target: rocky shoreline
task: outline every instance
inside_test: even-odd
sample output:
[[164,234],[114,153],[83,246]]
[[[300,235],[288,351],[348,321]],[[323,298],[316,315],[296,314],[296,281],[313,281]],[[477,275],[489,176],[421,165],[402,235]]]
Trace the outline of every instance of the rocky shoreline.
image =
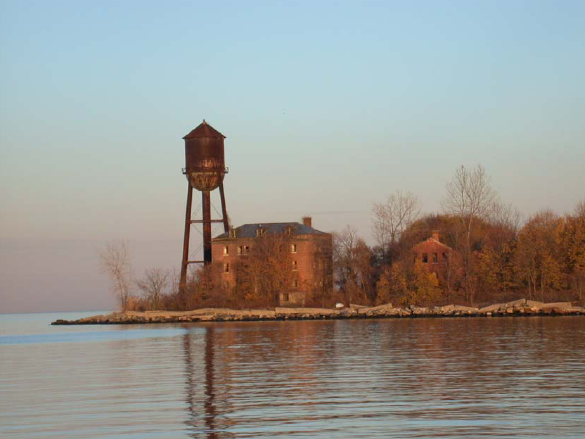
[[152,311],[138,312],[134,311],[116,312],[106,315],[98,315],[75,320],[56,320],[52,325],[120,324],[138,324],[204,322],[249,321],[342,319],[386,318],[417,317],[491,317],[516,316],[581,315],[585,315],[585,308],[574,306],[569,302],[545,303],[523,299],[519,299],[511,302],[496,304],[480,308],[452,305],[436,307],[393,307],[391,303],[373,307],[351,305],[347,308],[337,309],[315,308],[286,308],[238,310],[219,308],[207,308],[188,311]]

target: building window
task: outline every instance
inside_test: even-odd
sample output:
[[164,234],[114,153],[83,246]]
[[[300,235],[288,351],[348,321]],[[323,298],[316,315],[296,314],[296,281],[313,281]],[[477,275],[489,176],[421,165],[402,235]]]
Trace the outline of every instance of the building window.
[[256,231],[256,233],[257,237],[261,237],[264,236],[265,230],[262,228],[258,228]]
[[243,246],[238,246],[237,249],[237,255],[241,255],[243,252]]
[[245,254],[249,254],[250,252],[250,247],[248,246],[244,246],[244,252]]
[[283,293],[283,301],[285,302],[289,302],[289,294],[287,293]]
[[448,254],[446,253],[442,253],[443,261],[446,262],[448,261]]
[[438,263],[438,253],[433,253],[433,262],[434,264]]
[[229,248],[228,246],[224,246],[223,250],[223,254],[224,256],[229,255]]
[[422,253],[422,263],[428,263],[428,254],[426,253]]
[[224,266],[224,271],[225,273],[229,273],[230,269],[230,265],[229,263],[225,263]]
[[229,234],[230,238],[234,238],[236,237],[236,233],[235,229],[232,228],[229,230]]
[[292,269],[293,271],[297,271],[297,266],[298,268],[297,261],[292,261]]
[[297,253],[297,244],[291,244],[291,253]]
[[294,279],[292,283],[293,288],[297,288],[298,286],[298,280],[296,279]]

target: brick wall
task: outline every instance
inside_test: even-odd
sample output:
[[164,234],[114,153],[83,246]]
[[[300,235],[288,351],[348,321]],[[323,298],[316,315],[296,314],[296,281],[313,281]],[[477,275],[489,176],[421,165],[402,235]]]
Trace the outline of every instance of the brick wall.
[[[325,291],[331,288],[332,284],[332,238],[330,234],[317,234],[313,235],[294,235],[284,240],[285,251],[289,252],[291,277],[297,280],[296,286],[291,282],[290,291]],[[218,281],[224,286],[226,282],[231,286],[235,286],[234,268],[239,261],[249,256],[245,249],[248,246],[250,254],[259,238],[239,238],[217,238],[212,241],[212,260],[215,267],[215,276],[219,277]],[[240,254],[238,251],[238,247],[243,248]],[[296,262],[296,269],[292,263]],[[296,246],[293,252],[292,245]],[[228,266],[230,271],[225,272]]]
[[445,279],[446,276],[456,254],[450,247],[445,245],[438,241],[436,238],[430,238],[414,246],[412,251],[415,253],[416,257],[428,271],[435,273],[439,279]]

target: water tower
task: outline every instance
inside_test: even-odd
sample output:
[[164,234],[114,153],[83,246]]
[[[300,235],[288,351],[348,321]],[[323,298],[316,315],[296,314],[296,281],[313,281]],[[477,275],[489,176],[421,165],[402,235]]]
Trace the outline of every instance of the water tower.
[[[189,264],[202,263],[206,265],[210,264],[212,259],[211,240],[211,223],[223,223],[225,233],[229,230],[223,184],[224,177],[227,172],[224,159],[224,136],[205,121],[184,137],[186,166],[183,170],[183,174],[187,177],[188,187],[184,239],[182,264],[181,269],[181,286],[183,287],[186,283],[187,268]],[[203,224],[203,260],[189,260],[190,229],[192,224]],[[219,188],[223,219],[211,219],[211,201],[210,192]],[[198,220],[192,220],[192,198],[194,188],[202,193],[202,218]]]

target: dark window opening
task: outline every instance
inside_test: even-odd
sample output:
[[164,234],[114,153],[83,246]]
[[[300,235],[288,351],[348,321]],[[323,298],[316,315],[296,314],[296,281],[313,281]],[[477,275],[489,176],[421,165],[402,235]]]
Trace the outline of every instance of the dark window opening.
[[433,262],[434,264],[438,263],[438,253],[433,253]]
[[422,253],[422,263],[428,263],[428,254],[426,253]]

